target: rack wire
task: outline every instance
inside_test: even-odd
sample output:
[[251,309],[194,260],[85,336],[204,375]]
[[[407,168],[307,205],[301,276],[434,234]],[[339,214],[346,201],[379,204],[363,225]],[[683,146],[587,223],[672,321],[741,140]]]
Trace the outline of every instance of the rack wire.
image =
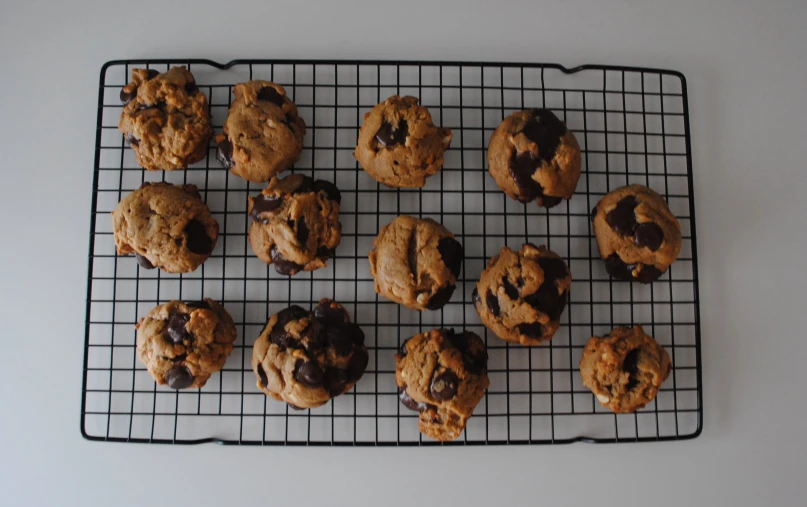
[[[207,60],[113,60],[101,68],[88,269],[86,334],[81,416],[81,435],[90,440],[184,444],[214,442],[225,444],[378,446],[528,444],[655,441],[694,438],[701,433],[703,419],[700,330],[694,200],[686,80],[679,72],[657,69],[587,65],[571,69],[552,64],[449,62],[236,60],[224,65]],[[122,107],[118,95],[135,67],[165,70],[175,65],[187,65],[208,98],[215,129],[221,131],[236,82],[264,78],[284,85],[309,127],[302,156],[292,171],[335,182],[342,194],[343,240],[327,268],[284,278],[255,257],[248,246],[247,198],[263,188],[232,175],[218,164],[212,142],[205,159],[184,171],[150,172],[140,168],[116,127]],[[341,302],[365,332],[370,359],[366,373],[351,391],[314,410],[295,411],[258,391],[249,362],[252,345],[270,315],[293,303],[309,307],[325,296]],[[417,432],[417,415],[398,403],[393,354],[408,336],[437,327],[466,328],[483,336],[488,348],[490,387],[459,440],[441,445]],[[471,292],[487,260],[505,245],[518,249],[525,241],[546,245],[568,261],[573,277],[569,303],[561,319],[561,328],[549,344],[530,348],[506,344],[482,327],[471,301]],[[220,239],[210,259],[193,273],[177,275],[140,269],[133,257],[116,257],[109,215],[121,198],[146,181],[196,184],[220,225]],[[491,133],[508,113],[526,107],[551,108],[576,135],[583,153],[583,173],[573,198],[548,211],[509,199],[487,173],[486,149]],[[136,358],[134,323],[154,306],[175,299],[200,299],[204,296],[220,300],[236,321],[239,339],[221,374],[215,374],[202,389],[178,392],[157,385]],[[439,312],[416,312],[375,295],[366,256],[379,229],[401,213],[432,218],[448,227],[464,245],[466,257],[453,299]],[[679,260],[652,285],[611,281],[600,259],[589,218],[589,211],[609,189],[629,183],[642,183],[663,194],[681,224],[684,239]],[[392,94],[413,95],[429,108],[436,124],[451,128],[455,136],[442,170],[421,189],[390,189],[375,182],[358,166],[352,154],[364,113]],[[634,414],[614,414],[600,406],[581,381],[578,364],[586,340],[622,324],[641,324],[670,352],[674,369],[653,403]]]

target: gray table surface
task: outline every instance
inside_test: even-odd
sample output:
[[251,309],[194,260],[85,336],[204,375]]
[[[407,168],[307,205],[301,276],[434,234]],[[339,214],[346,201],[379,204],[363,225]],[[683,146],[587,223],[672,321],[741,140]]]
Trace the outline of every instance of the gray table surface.
[[[800,399],[807,344],[802,329],[807,271],[804,266],[807,173],[803,156],[807,71],[807,2],[668,1],[381,2],[195,2],[184,7],[160,1],[140,1],[3,2],[0,11],[0,142],[4,179],[0,192],[0,218],[4,234],[0,251],[2,353],[0,361],[0,492],[7,505],[166,505],[259,503],[309,505],[518,504],[802,505],[806,496],[807,439],[803,432],[807,403]],[[678,69],[688,76],[699,246],[704,375],[705,428],[700,438],[684,442],[595,446],[370,449],[194,447],[111,444],[82,441],[79,431],[86,277],[87,231],[91,192],[98,72],[107,59],[194,56],[224,61],[236,58],[333,58],[436,59],[618,64]]]

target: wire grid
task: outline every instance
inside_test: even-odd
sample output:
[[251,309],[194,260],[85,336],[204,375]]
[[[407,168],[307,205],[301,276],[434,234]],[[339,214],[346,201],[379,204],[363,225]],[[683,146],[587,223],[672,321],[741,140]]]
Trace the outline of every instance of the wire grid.
[[[82,433],[87,439],[126,442],[312,445],[437,445],[417,431],[417,415],[398,403],[393,354],[408,336],[437,327],[465,328],[483,336],[488,348],[490,387],[456,445],[674,440],[698,436],[702,426],[701,364],[696,251],[686,84],[682,74],[665,70],[588,66],[568,70],[558,65],[430,62],[236,61],[222,65],[202,59],[107,62],[101,72],[90,244],[84,377],[81,422]],[[247,195],[256,195],[263,185],[250,184],[219,167],[212,142],[206,159],[184,171],[150,173],[140,168],[116,127],[122,106],[117,95],[136,66],[164,70],[175,65],[187,65],[209,100],[214,126],[220,132],[230,104],[233,84],[250,79],[267,79],[284,85],[308,125],[303,154],[293,170],[335,182],[342,194],[343,241],[326,268],[285,278],[253,256],[248,243]],[[351,391],[316,409],[297,411],[262,395],[249,364],[253,344],[270,315],[294,303],[310,308],[323,296],[342,302],[365,333],[370,359],[365,375]],[[470,295],[487,260],[506,245],[517,250],[525,241],[546,245],[568,261],[574,281],[560,330],[549,344],[530,348],[506,344],[480,325]],[[146,180],[196,184],[220,225],[220,238],[210,259],[193,273],[178,275],[140,269],[133,256],[116,257],[109,215],[121,198]],[[507,114],[526,107],[549,107],[574,131],[583,151],[583,173],[573,198],[548,211],[507,198],[487,173],[486,149],[491,133]],[[154,306],[175,299],[190,300],[205,297],[220,300],[236,321],[239,336],[224,369],[200,389],[180,392],[157,386],[136,358],[134,323]],[[376,296],[366,256],[379,229],[401,213],[432,218],[448,227],[464,244],[466,257],[453,299],[439,312],[416,312]],[[682,227],[683,245],[679,260],[652,285],[611,281],[599,256],[588,213],[608,190],[629,183],[645,184],[664,195]],[[364,114],[392,94],[415,95],[431,112],[436,124],[451,128],[455,136],[442,170],[421,189],[390,189],[375,182],[358,166],[352,154]],[[669,351],[675,367],[654,402],[634,414],[616,415],[601,407],[581,381],[578,365],[586,341],[621,324],[641,324]]]

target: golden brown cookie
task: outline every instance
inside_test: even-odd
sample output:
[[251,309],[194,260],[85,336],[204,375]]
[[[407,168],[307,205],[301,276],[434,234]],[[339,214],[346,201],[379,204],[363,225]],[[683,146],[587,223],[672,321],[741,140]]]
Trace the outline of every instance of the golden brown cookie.
[[571,284],[571,274],[565,262],[558,255],[542,246],[538,247],[527,243],[517,253],[504,246],[499,254],[490,259],[472,294],[473,302],[483,324],[504,341],[525,345],[535,345],[551,339],[559,327],[559,319],[566,305]]
[[294,305],[272,316],[254,345],[251,364],[257,378],[257,387],[268,396],[286,402],[295,409],[318,407],[337,396],[349,391],[362,376],[370,359],[364,344],[364,334],[359,326],[351,322],[347,312],[339,303],[323,298],[312,313]]
[[448,128],[438,128],[433,123],[431,115],[426,107],[420,106],[417,98],[408,96],[404,97],[392,96],[366,114],[359,133],[358,143],[354,153],[355,157],[370,176],[379,182],[390,187],[418,188],[425,185],[426,178],[438,172],[444,163],[443,154],[450,144],[453,135]]
[[668,353],[654,338],[644,333],[641,325],[633,328],[617,327],[608,335],[601,337],[594,336],[586,343],[580,363],[580,368],[583,384],[591,390],[602,405],[617,413],[633,412],[643,407],[655,398],[662,384],[671,373],[671,363]]
[[202,388],[213,373],[221,370],[233,348],[237,333],[232,318],[224,308],[210,298],[204,300],[188,302],[174,301],[154,307],[137,325],[137,356],[158,384],[167,385],[173,389]]
[[489,172],[500,188],[510,197],[522,202],[536,201],[540,207],[550,208],[557,205],[564,199],[569,200],[575,191],[581,172],[581,155],[578,143],[574,135],[552,111],[545,109],[528,109],[513,113],[502,121],[491,137],[488,149]]
[[592,211],[592,219],[601,257],[605,260],[607,272],[614,278],[626,280],[636,280],[646,283],[652,282],[660,277],[676,259],[680,251],[682,240],[680,225],[661,196],[649,188],[639,185],[629,185],[610,192],[603,197]]
[[463,261],[463,247],[445,227],[430,219],[420,219],[409,216],[400,216],[383,227],[374,241],[374,249],[369,252],[370,269],[375,282],[375,289],[377,293],[393,301],[416,310],[436,310],[442,308],[450,299],[454,291]]
[[135,254],[139,265],[147,269],[159,268],[169,273],[185,273],[193,271],[209,257],[215,247],[218,236],[218,224],[211,215],[209,209],[201,197],[195,185],[173,185],[166,183],[144,183],[140,188],[122,199],[112,214],[114,237],[118,255]]
[[395,355],[396,367],[395,379],[399,390],[399,398],[404,406],[419,413],[419,428],[422,433],[439,441],[450,441],[459,437],[490,383],[487,374],[487,351],[480,337],[469,331],[457,333],[452,329],[435,329],[428,332],[413,336],[402,345],[400,353]]
[[132,69],[132,81],[123,88],[120,94],[121,101],[125,103],[118,126],[133,150],[139,164],[149,170],[168,170],[183,169],[205,157],[209,140],[213,132],[206,97],[199,89],[192,74],[184,67],[174,67],[161,74],[155,70]]
[[265,182],[281,172],[289,168],[299,159],[303,146],[303,139],[306,132],[305,123],[298,113],[295,103],[287,96],[284,87],[268,81],[253,80],[235,85],[233,90],[235,99],[230,106],[228,116],[223,128],[224,135],[216,135],[217,159],[235,175],[256,183]]
[[339,219],[341,195],[336,186],[325,180],[314,180],[307,175],[294,174],[282,179],[273,178],[265,189],[255,198],[249,197],[249,213],[253,220],[249,233],[250,243],[255,254],[267,264],[274,264],[276,271],[284,275],[292,275],[301,270],[311,271],[324,267],[341,240],[341,226]]

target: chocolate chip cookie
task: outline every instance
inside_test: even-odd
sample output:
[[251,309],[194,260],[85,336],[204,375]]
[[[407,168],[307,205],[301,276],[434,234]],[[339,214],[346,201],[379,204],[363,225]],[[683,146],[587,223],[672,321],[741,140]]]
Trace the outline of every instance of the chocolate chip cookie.
[[614,278],[625,280],[637,280],[644,283],[649,283],[659,278],[677,258],[681,248],[682,238],[680,225],[665,201],[659,194],[648,188],[640,185],[629,185],[610,192],[603,197],[592,211],[592,219],[600,254],[606,264],[606,270]]
[[188,302],[174,301],[154,307],[137,325],[137,357],[147,367],[148,371],[158,384],[166,385],[172,389],[199,388],[203,387],[212,374],[222,369],[228,356],[233,349],[233,344],[237,334],[232,318],[224,308],[211,299],[207,298],[202,301],[192,301]]
[[199,193],[195,185],[173,185],[166,183],[144,183],[140,188],[122,199],[112,214],[114,238],[118,255],[135,254],[139,265],[146,269],[158,268],[171,273],[185,273],[193,271],[207,259],[216,245],[219,227]]
[[528,109],[513,113],[505,119],[492,134],[488,149],[489,172],[500,188],[510,197],[522,202],[536,201],[540,207],[550,208],[557,205],[564,199],[569,200],[575,191],[581,172],[581,157],[579,145],[574,135],[554,113],[547,109]]
[[566,264],[558,255],[542,246],[537,247],[527,242],[517,253],[504,246],[499,254],[490,259],[472,294],[473,302],[483,324],[500,338],[508,342],[526,345],[535,345],[551,339],[559,327],[559,319],[567,303],[571,280],[571,274]]
[[339,221],[341,194],[335,185],[325,180],[314,180],[307,175],[294,174],[281,179],[273,178],[265,189],[254,198],[249,197],[248,211],[253,220],[249,233],[250,243],[255,254],[267,264],[273,264],[277,272],[284,275],[292,275],[301,270],[311,271],[324,267],[341,240],[341,225]]
[[591,390],[602,405],[617,413],[633,412],[643,407],[655,398],[661,386],[671,372],[671,362],[668,353],[654,338],[644,333],[642,326],[630,327],[617,327],[608,335],[601,337],[594,336],[586,343],[580,363],[580,368],[583,384]]
[[395,355],[396,367],[395,379],[399,390],[399,398],[404,406],[419,413],[419,428],[422,433],[439,441],[449,441],[458,438],[489,385],[487,373],[487,354],[485,346],[480,337],[469,331],[457,333],[452,329],[437,329],[413,336],[402,345],[400,353]]
[[228,116],[223,128],[224,135],[218,134],[215,139],[218,146],[217,157],[224,167],[229,168],[233,174],[253,182],[266,182],[279,173],[289,168],[299,159],[306,131],[305,122],[298,114],[296,104],[287,96],[284,88],[280,85],[267,81],[254,80],[244,83],[236,84],[233,90],[235,99],[230,106]]
[[362,376],[370,360],[364,344],[364,334],[359,326],[351,322],[348,313],[340,304],[328,299],[322,299],[312,313],[294,305],[272,316],[254,345],[252,359],[252,368],[257,377],[257,387],[273,399],[285,401],[295,409],[312,408],[322,405],[331,399],[350,390]]
[[426,178],[440,171],[444,161],[443,153],[449,147],[452,137],[450,129],[436,127],[427,108],[419,105],[417,98],[409,96],[404,97],[392,96],[384,102],[377,105],[365,115],[354,156],[370,176],[379,182],[390,187],[415,188],[424,187]]
[[375,282],[375,289],[377,293],[393,301],[416,310],[436,310],[442,308],[450,299],[454,291],[463,261],[463,247],[445,227],[430,219],[420,219],[409,216],[399,216],[389,224],[383,227],[374,241],[374,249],[369,252],[370,269]]
[[192,74],[184,67],[174,67],[162,74],[155,70],[132,69],[132,81],[121,90],[120,98],[124,105],[118,127],[133,150],[139,164],[149,170],[169,170],[183,169],[205,157],[209,140],[213,132],[206,97],[199,89]]

